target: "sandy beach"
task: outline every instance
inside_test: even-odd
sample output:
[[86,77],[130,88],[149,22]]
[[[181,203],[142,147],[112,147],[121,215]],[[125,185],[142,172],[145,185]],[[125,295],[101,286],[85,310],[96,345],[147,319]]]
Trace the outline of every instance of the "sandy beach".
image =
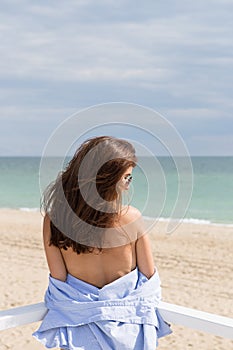
[[[233,318],[233,227],[217,225],[207,225],[183,223],[170,235],[164,234],[167,222],[159,222],[150,233],[155,262],[162,280],[163,294],[163,300],[167,302],[181,305]],[[48,271],[42,244],[41,226],[42,218],[40,212],[27,212],[16,210],[10,210],[0,209],[0,224],[1,242],[0,257],[1,265],[0,276],[1,280],[0,287],[0,306],[2,310],[14,307],[41,302],[48,283]],[[159,350],[182,350],[186,349],[213,350],[228,350],[233,348],[232,341],[202,332],[198,332],[188,328],[172,325],[173,334],[159,340]],[[0,332],[0,350],[34,350],[45,349],[31,335],[33,331],[37,329],[40,323],[36,323]]]

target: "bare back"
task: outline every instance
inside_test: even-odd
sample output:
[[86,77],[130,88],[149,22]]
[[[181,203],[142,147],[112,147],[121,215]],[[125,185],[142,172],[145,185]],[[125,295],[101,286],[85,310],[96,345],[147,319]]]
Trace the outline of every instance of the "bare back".
[[[67,269],[67,272],[73,276],[100,288],[107,284],[128,273],[136,268],[136,239],[138,235],[139,225],[132,224],[129,228],[135,232],[130,232],[130,237],[136,237],[127,244],[112,248],[104,248],[100,252],[97,248],[91,253],[83,253],[78,255],[71,248],[66,249],[68,250],[60,249]],[[135,208],[129,207],[123,214],[119,221],[119,225],[125,225],[131,222],[136,222],[136,213]]]
[[136,263],[135,242],[124,246],[113,248],[105,248],[100,252],[96,249],[91,253],[87,253],[77,254],[70,248],[66,251],[62,249],[61,251],[63,256],[68,273],[88,283],[96,286],[100,288],[107,284],[128,273],[132,270],[136,268]]
[[136,208],[130,207],[119,220],[119,225],[126,225],[132,222],[130,237],[130,241],[126,244],[111,248],[104,248],[100,252],[97,248],[91,253],[85,253],[77,254],[71,247],[66,250],[53,246],[49,245],[50,237],[51,233],[50,228],[49,218],[45,217],[44,228],[44,243],[47,260],[51,275],[55,278],[65,281],[67,272],[75,277],[100,288],[125,275],[137,267],[149,278],[154,272],[154,263],[149,241],[148,235],[144,234],[140,213]]

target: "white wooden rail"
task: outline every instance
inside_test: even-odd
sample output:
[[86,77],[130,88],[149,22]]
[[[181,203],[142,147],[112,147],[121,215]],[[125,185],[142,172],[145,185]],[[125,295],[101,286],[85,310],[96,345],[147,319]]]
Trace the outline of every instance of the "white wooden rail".
[[[180,325],[226,338],[233,339],[233,319],[209,313],[172,304],[161,302],[158,308],[164,320],[170,323]],[[41,303],[23,306],[6,310],[0,311],[0,330],[3,330],[35,322],[41,321],[47,312],[45,305],[42,301]]]

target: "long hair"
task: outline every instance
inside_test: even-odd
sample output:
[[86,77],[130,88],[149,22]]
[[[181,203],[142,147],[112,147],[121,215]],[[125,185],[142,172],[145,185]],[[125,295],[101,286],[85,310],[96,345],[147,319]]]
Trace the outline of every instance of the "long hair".
[[[78,254],[88,252],[92,252],[96,246],[101,250],[99,243],[95,244],[99,239],[99,234],[107,228],[113,227],[119,218],[122,208],[121,191],[118,191],[117,185],[125,172],[130,166],[135,167],[136,163],[135,149],[130,143],[125,140],[107,136],[101,136],[89,139],[82,144],[77,150],[65,170],[59,173],[56,180],[47,187],[42,198],[42,206],[45,212],[50,218],[51,235],[50,244],[66,250],[70,246]],[[93,243],[90,246],[90,236]]]

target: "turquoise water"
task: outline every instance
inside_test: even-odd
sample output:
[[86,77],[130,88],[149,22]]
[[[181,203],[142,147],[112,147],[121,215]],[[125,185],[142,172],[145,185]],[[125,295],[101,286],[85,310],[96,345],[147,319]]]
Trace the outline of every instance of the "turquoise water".
[[[193,169],[193,190],[190,204],[185,215],[186,219],[206,220],[206,222],[218,223],[233,224],[233,157],[191,157]],[[132,189],[130,193],[132,196],[132,204],[142,210],[144,216],[167,218],[171,216],[172,208],[174,207],[178,191],[178,175],[173,160],[167,157],[157,157],[159,167],[153,167],[151,159],[144,159],[144,172],[139,168],[134,169],[133,174],[133,178]],[[40,207],[39,167],[40,163],[40,158],[34,157],[0,157],[0,208],[22,208],[32,210]],[[53,167],[52,162],[47,171],[53,173]],[[150,198],[149,205],[146,205],[149,193]]]

